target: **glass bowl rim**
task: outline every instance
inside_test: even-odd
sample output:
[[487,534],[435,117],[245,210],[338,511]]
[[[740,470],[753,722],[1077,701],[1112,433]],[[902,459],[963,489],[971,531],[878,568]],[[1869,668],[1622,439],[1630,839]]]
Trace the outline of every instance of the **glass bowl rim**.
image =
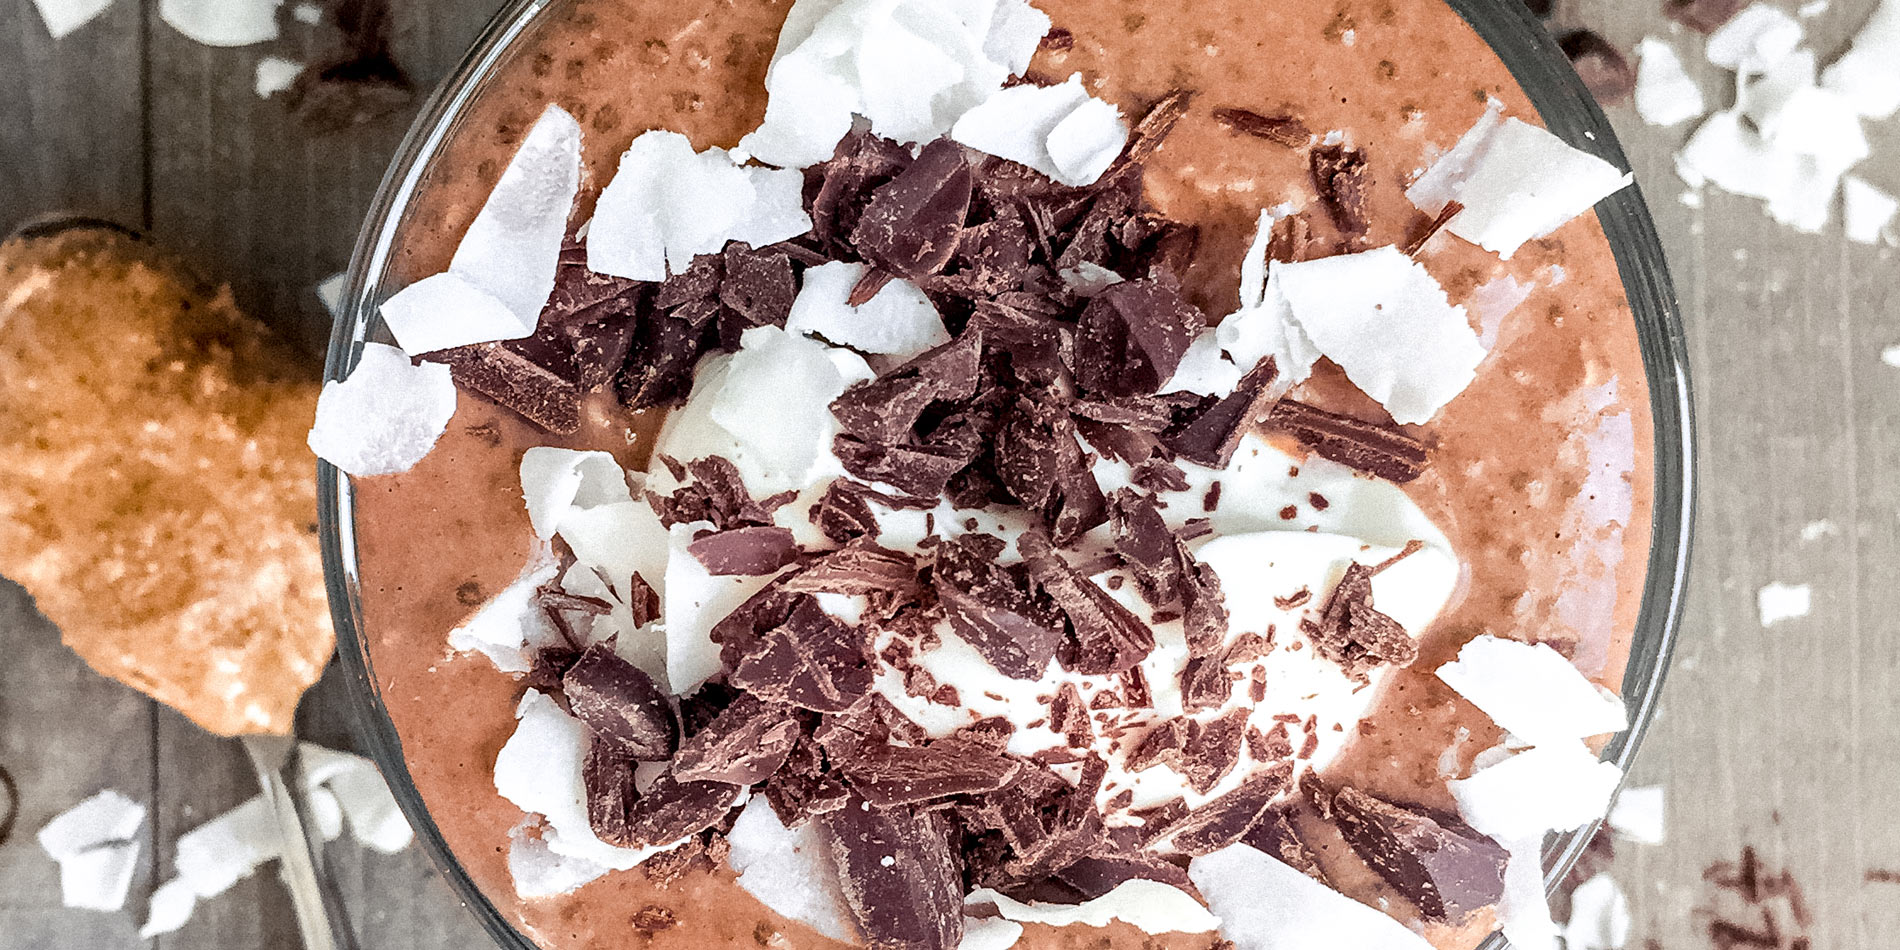
[[[1630,186],[1595,207],[1616,259],[1638,330],[1651,398],[1654,482],[1648,571],[1622,688],[1631,726],[1608,743],[1601,756],[1627,770],[1655,714],[1680,624],[1694,518],[1694,426],[1687,352],[1679,307],[1656,231],[1639,188]],[[351,258],[326,358],[325,381],[345,378],[369,335],[382,283],[403,215],[430,162],[454,131],[468,106],[540,15],[567,0],[512,0],[492,18],[468,53],[425,103],[394,156],[368,211]],[[319,460],[317,472],[320,537],[326,581],[354,732],[381,770],[433,863],[498,946],[512,950],[539,950],[471,879],[440,834],[408,772],[398,737],[375,682],[363,630],[355,560],[353,504],[347,475]],[[1506,65],[1551,132],[1625,170],[1629,165],[1608,120],[1541,23],[1520,0],[1442,0],[1462,16]],[[1594,824],[1547,840],[1544,850],[1546,886],[1553,889],[1580,856],[1598,827]],[[1479,950],[1503,950],[1506,941],[1494,932]]]

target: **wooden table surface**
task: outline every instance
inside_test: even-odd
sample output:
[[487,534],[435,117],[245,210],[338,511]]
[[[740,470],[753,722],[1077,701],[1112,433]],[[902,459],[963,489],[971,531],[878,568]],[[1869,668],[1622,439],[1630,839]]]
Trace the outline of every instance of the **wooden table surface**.
[[[1636,947],[1689,950],[1711,947],[1706,912],[1717,896],[1704,869],[1754,847],[1770,871],[1786,868],[1803,891],[1814,950],[1877,950],[1900,944],[1900,887],[1881,871],[1900,868],[1900,582],[1900,369],[1881,362],[1882,348],[1900,343],[1900,261],[1893,252],[1780,229],[1750,200],[1711,192],[1700,209],[1686,205],[1670,159],[1684,132],[1647,128],[1625,107],[1612,115],[1656,215],[1687,317],[1701,428],[1701,515],[1688,611],[1674,672],[1632,781],[1668,786],[1668,844],[1620,846],[1611,870],[1634,900]],[[55,44],[26,0],[0,0],[0,232],[46,211],[82,211],[147,230],[234,284],[243,305],[318,347],[328,324],[311,285],[343,266],[361,216],[409,117],[400,114],[342,134],[312,138],[252,89],[254,63],[265,54],[314,57],[315,31],[294,22],[270,48],[210,49],[186,40],[158,19],[155,0],[120,0],[99,20]],[[239,747],[87,670],[14,585],[0,580],[0,763],[22,781],[21,832],[0,849],[0,950],[132,947],[155,872],[148,847],[126,914],[63,910],[54,867],[30,836],[50,816],[106,786],[152,802],[160,858],[178,833],[254,794],[254,779]],[[369,950],[481,947],[484,938],[418,849],[389,858],[340,844],[332,853]],[[289,902],[269,870],[202,906],[186,929],[149,945],[229,950],[296,946]],[[410,0],[396,5],[395,54],[425,88],[447,73],[498,0]],[[1595,27],[1622,48],[1667,28],[1656,0],[1570,0],[1559,19]],[[1813,585],[1813,614],[1764,629],[1756,618],[1755,591],[1772,581]],[[306,736],[338,746],[350,743],[338,692],[328,679],[306,699],[299,721]],[[1836,0],[1807,24],[1824,62],[1864,20],[1876,0]],[[1900,121],[1870,125],[1877,155],[1859,173],[1891,191],[1900,191]],[[1715,102],[1732,94],[1727,76],[1691,56],[1691,69]]]

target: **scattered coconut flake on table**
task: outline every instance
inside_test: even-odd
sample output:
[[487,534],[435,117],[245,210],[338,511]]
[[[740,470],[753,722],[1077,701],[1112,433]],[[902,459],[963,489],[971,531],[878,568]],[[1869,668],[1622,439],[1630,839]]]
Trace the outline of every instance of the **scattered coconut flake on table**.
[[1827,225],[1841,176],[1847,167],[1833,160],[1776,149],[1748,126],[1739,110],[1715,113],[1703,123],[1676,157],[1677,173],[1694,188],[1709,182],[1731,193],[1765,200],[1768,213],[1778,222],[1804,232],[1817,233]]
[[1618,836],[1644,844],[1662,844],[1665,840],[1665,789],[1661,786],[1626,787],[1620,791],[1607,816],[1607,822]]
[[1502,842],[1508,855],[1504,878],[1504,888],[1498,904],[1498,914],[1503,933],[1513,950],[1558,950],[1559,927],[1552,920],[1544,884],[1542,856],[1542,834]]
[[346,380],[325,382],[307,443],[315,454],[353,476],[376,476],[406,471],[426,456],[444,431],[455,410],[457,397],[449,366],[433,363],[414,365],[402,350],[382,344],[366,343],[360,361]]
[[1014,947],[1024,931],[1022,924],[999,917],[983,918],[964,917],[964,937],[955,950],[1009,950]]
[[1153,880],[1133,879],[1120,884],[1102,896],[1074,905],[1037,902],[1020,902],[987,888],[979,888],[966,895],[966,905],[994,904],[1004,919],[1025,923],[1038,923],[1058,928],[1078,924],[1097,928],[1106,927],[1111,920],[1120,920],[1150,934],[1174,932],[1203,933],[1217,929],[1222,922],[1193,897],[1176,887]]
[[296,4],[291,11],[293,19],[306,25],[316,25],[322,21],[323,13],[322,7],[315,3],[305,2]]
[[1502,114],[1502,104],[1494,101],[1484,116],[1407,190],[1407,196],[1423,213],[1436,216],[1454,199],[1464,206],[1444,227],[1452,233],[1509,259],[1523,243],[1545,236],[1633,182],[1633,177],[1602,159],[1573,147],[1548,131]]
[[254,84],[254,91],[261,98],[268,98],[273,95],[290,89],[305,67],[303,63],[274,55],[261,58],[255,67]]
[[1804,617],[1810,613],[1812,602],[1812,587],[1807,584],[1787,584],[1779,582],[1771,582],[1758,590],[1757,603],[1760,625],[1765,628],[1784,621]]
[[408,286],[384,303],[380,312],[400,345],[413,354],[427,353],[470,344],[528,337],[537,330],[540,313],[552,293],[560,251],[580,181],[582,132],[574,117],[558,107],[549,105],[530,130],[459,243],[448,270]]
[[1563,929],[1566,950],[1624,950],[1633,927],[1629,902],[1622,890],[1607,873],[1599,873],[1576,887],[1571,896],[1571,914]]
[[59,860],[62,904],[70,908],[108,912],[120,910],[124,906],[141,850],[141,843],[134,841],[98,846]]
[[1529,745],[1547,745],[1623,731],[1628,726],[1622,701],[1595,686],[1565,658],[1547,644],[1531,644],[1483,634],[1464,645],[1455,661],[1440,666],[1435,674],[1511,734]]
[[316,284],[312,290],[333,319],[341,314],[347,274],[342,271],[328,276]]
[[1681,59],[1668,42],[1649,36],[1638,44],[1639,66],[1634,102],[1639,115],[1648,124],[1666,127],[1673,126],[1705,114],[1707,106],[1701,89],[1688,74]]
[[146,807],[113,790],[104,790],[53,818],[36,836],[41,847],[59,865],[63,906],[102,911],[118,911],[124,904],[141,848],[141,841],[135,838],[146,818]]
[[53,39],[58,40],[72,33],[104,12],[114,0],[33,0],[42,20]]
[[276,39],[279,35],[275,13],[283,0],[159,0],[159,16],[167,24],[194,41],[213,47],[234,47],[251,45]]
[[868,354],[909,358],[951,340],[935,307],[917,286],[901,278],[892,278],[870,300],[854,308],[847,300],[868,269],[863,263],[831,262],[805,269],[800,288],[785,324],[785,330],[822,338],[830,343]]
[[1130,132],[1126,121],[1112,105],[1088,95],[1079,72],[1060,84],[1046,87],[1025,83],[1002,90],[958,119],[950,134],[956,141],[983,152],[1026,165],[1063,184],[1077,187],[1093,184],[1120,153]]
[[730,847],[728,863],[738,875],[737,883],[771,910],[791,920],[806,924],[822,935],[844,943],[855,943],[861,938],[847,908],[836,865],[820,822],[806,821],[794,830],[786,827],[762,795],[748,802],[725,837]]
[[1388,247],[1296,263],[1273,263],[1269,293],[1276,289],[1290,321],[1319,352],[1338,364],[1356,386],[1383,405],[1400,424],[1425,423],[1468,386],[1485,354],[1467,320],[1464,308],[1450,304],[1445,292],[1424,266],[1396,248]]
[[1888,119],[1900,110],[1900,69],[1895,66],[1900,60],[1900,0],[1882,0],[1868,22],[1856,36],[1849,50],[1828,67],[1822,76],[1822,84],[1851,102],[1859,114],[1869,119]]
[[181,878],[173,878],[156,889],[149,902],[146,922],[139,929],[139,939],[146,940],[181,929],[189,919],[196,906],[197,897],[189,883]]
[[658,130],[642,133],[622,155],[616,173],[601,194],[587,232],[588,267],[596,272],[645,281],[662,281],[670,274],[683,272],[697,255],[718,252],[731,240],[762,247],[805,233],[813,226],[802,200],[803,176],[797,171],[741,165],[726,150],[715,148],[695,153],[689,140],[677,132]]
[[1900,199],[1856,176],[1848,175],[1843,180],[1843,204],[1846,236],[1853,242],[1871,245],[1884,240],[1891,244],[1900,244],[1900,238],[1893,229],[1896,213],[1900,211]]
[[1239,950],[1311,950],[1322,947],[1351,948],[1355,950],[1428,950],[1432,945],[1386,914],[1350,898],[1246,844],[1235,844],[1191,860],[1187,873],[1220,921],[1220,934]]
[[238,881],[250,875],[263,864],[280,856],[283,846],[281,831],[269,799],[260,794],[229,811],[208,821],[179,837],[174,847],[174,866],[179,878],[185,881],[198,899],[206,899],[222,894]]
[[327,792],[336,802],[353,838],[359,843],[383,854],[394,854],[406,849],[413,839],[413,833],[376,765],[365,757],[324,747],[303,741],[299,746],[302,782],[307,793]]
[[1758,73],[1772,66],[1799,47],[1804,35],[1803,28],[1795,19],[1777,7],[1767,3],[1757,2],[1744,9],[1710,35],[1704,53],[1711,63],[1744,74]]
[[1501,842],[1539,836],[1548,831],[1570,831],[1604,816],[1621,778],[1621,770],[1613,763],[1600,761],[1581,741],[1526,749],[1476,772],[1468,778],[1448,783],[1464,820],[1477,830]]

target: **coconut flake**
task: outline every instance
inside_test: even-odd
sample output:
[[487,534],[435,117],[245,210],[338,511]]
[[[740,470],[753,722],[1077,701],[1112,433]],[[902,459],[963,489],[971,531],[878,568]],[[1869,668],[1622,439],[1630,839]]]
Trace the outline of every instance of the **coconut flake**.
[[1355,950],[1428,950],[1430,944],[1386,914],[1350,898],[1247,845],[1239,843],[1191,860],[1187,873],[1221,922],[1220,934],[1241,950],[1311,950],[1316,947],[1349,947]]
[[336,841],[342,834],[345,828],[345,821],[341,807],[336,798],[328,789],[320,786],[313,789],[306,789],[306,803],[309,807],[311,818],[324,842]]
[[1768,213],[1778,222],[1808,233],[1820,232],[1829,220],[1835,192],[1845,168],[1833,160],[1776,149],[1747,125],[1739,110],[1715,113],[1703,123],[1676,157],[1677,173],[1694,188],[1709,182],[1732,193],[1766,200]]
[[[1289,385],[1305,380],[1320,354],[1295,320],[1280,287],[1269,271],[1267,252],[1274,224],[1292,210],[1289,205],[1263,209],[1259,214],[1255,234],[1240,267],[1240,308],[1222,319],[1213,330],[1219,349],[1227,353],[1237,367],[1251,367],[1270,355],[1275,360],[1278,385]],[[1233,391],[1230,385],[1222,394]]]
[[454,414],[457,396],[448,365],[432,363],[412,364],[409,357],[400,349],[377,343],[366,343],[360,360],[345,381],[326,381],[320,394],[313,427],[307,441],[314,454],[356,477],[392,474],[408,470],[428,454]]
[[323,18],[323,12],[322,7],[315,3],[306,2],[296,4],[291,11],[293,19],[300,23],[313,26],[319,24]]
[[985,53],[990,60],[1005,67],[1011,75],[1020,75],[1027,70],[1044,37],[1049,33],[1052,25],[1050,17],[1026,0],[1000,0],[995,9],[984,45]]
[[1439,666],[1436,675],[1517,738],[1531,745],[1546,745],[1622,731],[1628,726],[1622,702],[1596,687],[1563,656],[1546,644],[1532,644],[1485,635],[1466,643],[1455,661]]
[[1611,808],[1607,818],[1608,825],[1621,837],[1644,844],[1662,844],[1665,840],[1665,792],[1663,786],[1644,786],[1622,788]]
[[1444,227],[1452,233],[1509,259],[1523,243],[1548,235],[1567,222],[1592,208],[1597,202],[1631,184],[1634,178],[1601,159],[1575,148],[1553,134],[1514,118],[1503,117],[1501,104],[1495,102],[1485,115],[1441,158],[1407,190],[1407,197],[1424,213],[1436,216],[1452,199],[1464,206]]
[[313,291],[320,302],[333,319],[341,315],[347,274],[342,271],[326,277],[314,286]]
[[588,266],[594,271],[643,281],[658,281],[688,268],[696,255],[719,252],[732,239],[763,246],[803,234],[811,228],[811,220],[802,207],[802,177],[796,172],[738,165],[731,154],[717,147],[696,153],[684,135],[656,129],[637,137],[622,156],[616,173],[601,195],[587,235]]
[[1761,72],[1773,66],[1796,49],[1803,39],[1804,31],[1798,21],[1777,7],[1766,3],[1757,2],[1744,9],[1710,35],[1705,48],[1705,55],[1711,63],[1747,75]]
[[[1270,289],[1284,303],[1289,319],[1318,350],[1340,366],[1357,387],[1382,404],[1400,424],[1424,423],[1468,386],[1485,354],[1469,325],[1463,308],[1449,304],[1445,291],[1423,266],[1392,246],[1298,263],[1273,263]],[[1242,363],[1247,357],[1224,343]]]
[[999,917],[983,918],[964,917],[964,936],[956,950],[1009,950],[1014,947],[1024,931],[1022,924]]
[[255,68],[254,79],[254,90],[258,97],[267,99],[271,96],[289,90],[304,69],[304,63],[277,56],[265,56],[259,60]]
[[174,864],[180,878],[199,900],[215,897],[254,872],[261,865],[280,856],[284,845],[275,813],[269,800],[261,794],[179,837],[175,845]]
[[1621,770],[1613,763],[1600,761],[1581,742],[1572,742],[1526,749],[1478,771],[1470,777],[1448,783],[1464,819],[1477,830],[1503,843],[1542,835],[1545,831],[1564,831],[1579,828],[1604,815],[1621,778]]
[[1088,95],[1079,72],[1060,85],[1048,86],[1024,84],[1004,89],[961,116],[950,133],[953,139],[971,148],[1034,168],[1060,183],[1077,187],[1093,184],[1120,152],[1129,132],[1126,122],[1112,105]]
[[567,894],[609,872],[609,868],[585,859],[555,854],[539,834],[535,832],[533,819],[525,819],[511,830],[507,863],[518,897],[529,900]]
[[445,272],[427,277],[407,286],[381,305],[379,313],[401,346],[412,353],[430,353],[475,342],[515,339],[531,335],[537,326],[459,273]]
[[1020,902],[987,888],[975,889],[966,898],[966,905],[994,904],[1003,918],[1023,923],[1036,923],[1056,927],[1079,925],[1099,928],[1108,926],[1110,920],[1120,920],[1151,934],[1174,932],[1205,933],[1217,929],[1222,922],[1193,897],[1176,887],[1152,880],[1132,879],[1120,884],[1102,896],[1074,905],[1037,902]]
[[212,47],[235,47],[251,45],[277,39],[279,34],[275,13],[282,0],[159,0],[159,17],[174,29],[197,42]]
[[1823,85],[1851,102],[1860,115],[1874,119],[1890,119],[1900,108],[1900,70],[1894,66],[1900,59],[1900,0],[1882,0],[1867,23],[1855,38],[1849,51],[1828,67],[1822,77]]
[[309,792],[323,791],[332,796],[348,825],[353,838],[363,845],[385,854],[394,854],[406,848],[413,839],[413,833],[377,767],[368,758],[304,742],[299,745],[305,789]]
[[675,525],[670,529],[663,597],[663,612],[666,641],[666,679],[671,693],[688,695],[722,669],[718,645],[711,640],[711,628],[771,581],[774,576],[713,576],[688,549],[697,533],[712,527],[707,521]]
[[1173,375],[1161,388],[1161,392],[1190,392],[1202,395],[1225,396],[1234,392],[1246,372],[1223,354],[1218,328],[1208,328],[1195,338],[1184,353]]
[[180,878],[173,878],[156,889],[151,897],[146,921],[139,930],[139,939],[144,940],[177,931],[189,920],[198,900],[189,883]]
[[1629,940],[1632,924],[1629,901],[1621,889],[1607,873],[1599,873],[1576,887],[1571,896],[1571,915],[1563,930],[1566,950],[1623,950]]
[[110,788],[100,792],[54,817],[38,833],[37,840],[43,850],[56,861],[63,861],[99,847],[131,841],[145,822],[147,807]]
[[795,829],[785,827],[764,797],[756,797],[743,808],[726,837],[731,850],[727,861],[738,874],[737,883],[771,910],[791,920],[805,924],[827,938],[845,943],[856,943],[860,938],[845,903],[838,870],[819,822],[807,821]]
[[141,848],[137,841],[97,846],[59,859],[62,905],[71,908],[110,912],[119,910],[124,906]]
[[1900,243],[1892,230],[1896,212],[1900,212],[1900,200],[1856,176],[1848,175],[1843,180],[1843,203],[1846,235],[1851,241],[1870,245],[1878,243],[1884,238],[1890,243]]
[[111,4],[113,0],[35,0],[35,5],[49,33],[54,40],[62,39],[103,13]]
[[663,592],[663,576],[666,569],[667,532],[652,507],[643,500],[612,503],[592,507],[570,506],[560,520],[558,534],[567,543],[580,565],[597,571],[611,582],[614,599],[624,601],[633,596],[632,579],[636,573],[657,592]]
[[461,652],[479,652],[488,657],[499,671],[507,673],[526,673],[532,668],[531,651],[557,642],[560,636],[535,599],[539,589],[554,579],[560,567],[545,551],[532,557],[517,579],[493,597],[474,615],[450,632],[448,642],[452,649]]
[[1648,124],[1665,127],[1670,127],[1705,114],[1707,107],[1703,92],[1688,74],[1680,57],[1668,42],[1649,36],[1638,43],[1639,65],[1637,82],[1634,92],[1634,103],[1640,117]]
[[1515,950],[1559,950],[1559,929],[1552,921],[1544,885],[1542,857],[1542,835],[1503,842],[1509,855],[1504,876],[1504,887],[1498,906],[1498,915],[1504,935]]
[[1804,617],[1810,613],[1812,602],[1812,587],[1807,584],[1792,585],[1779,582],[1771,582],[1758,590],[1757,602],[1760,625],[1765,628],[1784,621]]
[[785,330],[819,338],[864,353],[909,359],[951,339],[936,308],[916,285],[895,277],[862,306],[852,307],[847,300],[868,269],[863,263],[831,262],[805,269],[802,285],[786,321]]
[[1058,271],[1058,276],[1070,290],[1083,297],[1092,297],[1125,280],[1119,273],[1094,262],[1084,261],[1073,267]]
[[611,454],[603,451],[580,451],[556,447],[538,446],[527,449],[520,464],[522,491],[532,527],[541,539],[551,539],[570,506],[586,509],[608,504],[632,501],[625,473]]

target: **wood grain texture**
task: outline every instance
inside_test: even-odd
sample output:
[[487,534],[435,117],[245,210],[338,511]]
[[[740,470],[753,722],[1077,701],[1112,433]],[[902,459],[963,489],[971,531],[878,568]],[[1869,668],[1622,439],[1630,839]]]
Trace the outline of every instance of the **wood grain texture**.
[[[1705,950],[1713,891],[1702,872],[1752,845],[1771,869],[1788,868],[1805,892],[1814,948],[1877,948],[1900,934],[1900,885],[1867,881],[1868,869],[1900,867],[1900,824],[1889,817],[1900,776],[1900,587],[1892,577],[1900,552],[1900,369],[1881,363],[1881,348],[1900,343],[1900,258],[1829,235],[1797,235],[1767,220],[1757,202],[1710,191],[1699,209],[1683,204],[1671,157],[1688,131],[1645,128],[1626,107],[1611,112],[1662,233],[1688,320],[1701,426],[1702,514],[1689,606],[1674,673],[1632,781],[1670,788],[1668,845],[1621,847],[1612,871],[1634,900],[1637,936],[1668,950]],[[245,306],[315,347],[327,326],[309,287],[343,265],[360,217],[408,118],[400,115],[341,135],[312,140],[251,89],[253,68],[266,49],[206,50],[175,35],[143,4],[122,0],[103,18],[55,46],[25,0],[0,5],[0,88],[24,92],[0,97],[0,230],[41,211],[74,208],[149,227],[212,273],[231,276]],[[242,752],[86,670],[16,587],[0,583],[0,763],[25,780],[21,834],[0,849],[0,949],[139,947],[134,925],[155,878],[149,853],[125,915],[63,911],[52,865],[31,842],[31,832],[55,812],[108,785],[154,803],[159,860],[179,833],[256,792]],[[387,858],[340,843],[329,850],[367,948],[481,947],[485,939],[418,851]],[[287,900],[269,870],[206,906],[182,933],[148,945],[234,950],[295,945]],[[493,0],[417,0],[397,6],[396,53],[425,89],[447,73],[496,4]],[[1674,38],[1713,103],[1727,102],[1733,81],[1703,62],[1647,0],[1572,0],[1561,5],[1560,22],[1594,27],[1625,50],[1647,34]],[[1755,591],[1770,581],[1813,585],[1814,613],[1764,629],[1756,618]],[[348,746],[339,689],[326,679],[299,710],[300,730],[326,744]],[[1838,0],[1806,25],[1823,61],[1840,49],[1876,0]],[[1877,156],[1858,172],[1889,191],[1900,191],[1900,121],[1870,126]],[[319,54],[320,35],[287,21],[285,41],[267,51],[300,59]]]

